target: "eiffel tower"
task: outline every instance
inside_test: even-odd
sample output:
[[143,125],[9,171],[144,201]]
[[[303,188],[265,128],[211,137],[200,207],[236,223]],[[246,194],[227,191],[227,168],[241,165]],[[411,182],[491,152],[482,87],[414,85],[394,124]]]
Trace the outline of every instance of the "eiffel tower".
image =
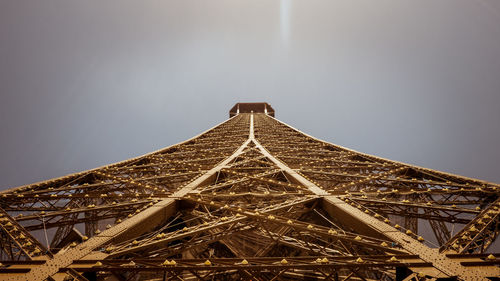
[[275,111],[268,103],[238,103],[230,111],[228,120],[187,141],[132,159],[87,171],[6,190],[0,193],[0,280],[9,280],[333,280],[500,280],[500,254],[491,253],[500,230],[500,185],[397,162],[358,152],[314,138],[274,118]]

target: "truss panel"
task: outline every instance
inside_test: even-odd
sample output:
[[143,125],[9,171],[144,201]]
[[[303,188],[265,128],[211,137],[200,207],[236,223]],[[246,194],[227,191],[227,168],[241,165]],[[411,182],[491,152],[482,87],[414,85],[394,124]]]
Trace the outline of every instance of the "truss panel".
[[490,280],[500,275],[500,255],[490,252],[500,231],[500,185],[414,166],[361,153],[313,138],[273,118],[275,112],[269,104],[237,104],[231,110],[230,119],[187,141],[137,158],[56,179],[10,189],[0,193],[0,280],[313,280]]

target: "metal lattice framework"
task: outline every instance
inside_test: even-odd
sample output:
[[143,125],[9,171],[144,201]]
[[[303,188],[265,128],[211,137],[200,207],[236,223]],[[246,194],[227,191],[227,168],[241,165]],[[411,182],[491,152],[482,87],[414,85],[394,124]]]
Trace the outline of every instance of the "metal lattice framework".
[[493,280],[500,275],[500,255],[488,252],[500,232],[500,185],[387,160],[351,150],[313,138],[273,118],[274,111],[268,103],[240,104],[234,107],[227,121],[187,141],[134,159],[63,177],[0,192],[0,280]]

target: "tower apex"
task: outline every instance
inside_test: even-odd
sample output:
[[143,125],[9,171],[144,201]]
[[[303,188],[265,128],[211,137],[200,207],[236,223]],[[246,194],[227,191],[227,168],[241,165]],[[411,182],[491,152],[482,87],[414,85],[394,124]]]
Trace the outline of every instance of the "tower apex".
[[274,110],[269,103],[263,102],[256,102],[254,103],[237,103],[230,109],[229,113],[229,117],[232,117],[240,113],[265,113],[270,116],[274,117],[275,116],[275,112]]

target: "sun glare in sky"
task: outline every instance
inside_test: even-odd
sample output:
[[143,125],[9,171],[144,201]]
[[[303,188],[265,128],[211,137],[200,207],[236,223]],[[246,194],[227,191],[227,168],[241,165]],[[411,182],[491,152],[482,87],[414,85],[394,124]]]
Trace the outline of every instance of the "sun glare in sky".
[[280,31],[281,39],[284,46],[288,45],[288,43],[290,35],[291,30],[290,29],[290,17],[292,5],[291,0],[280,0]]

